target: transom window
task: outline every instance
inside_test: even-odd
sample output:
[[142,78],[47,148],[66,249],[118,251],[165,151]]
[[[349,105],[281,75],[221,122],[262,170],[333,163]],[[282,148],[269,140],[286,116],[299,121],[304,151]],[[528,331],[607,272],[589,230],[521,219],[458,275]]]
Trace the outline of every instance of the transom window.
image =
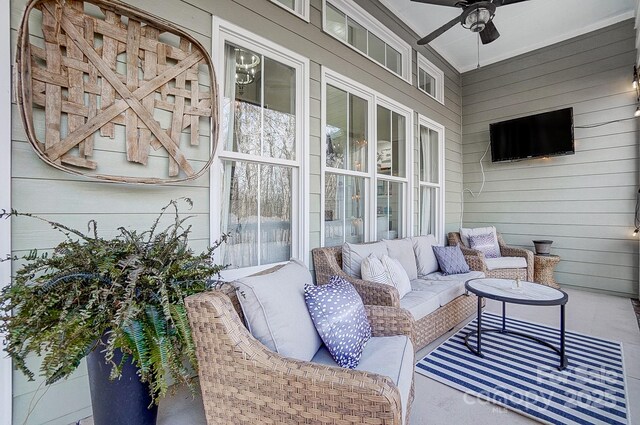
[[418,151],[418,185],[419,189],[418,210],[418,234],[423,235],[434,235],[438,241],[444,242],[444,127],[439,124],[420,115],[419,120]]
[[409,165],[408,156],[412,112],[353,81],[325,69],[323,73],[323,121],[325,132],[324,169],[323,178],[324,225],[322,231],[325,246],[338,245],[346,241],[357,243],[372,240],[399,238],[407,234]]
[[351,0],[324,0],[323,15],[323,25],[324,31],[368,57],[405,80],[410,82],[411,58],[411,47],[399,37],[378,21],[367,12]]
[[418,60],[418,88],[444,105],[444,74],[441,70],[419,53],[417,54]]
[[212,240],[217,239],[221,233],[230,233],[229,241],[221,247],[222,263],[231,265],[232,269],[252,270],[288,260],[292,257],[304,258],[306,236],[303,231],[304,217],[304,203],[301,199],[304,178],[301,167],[307,131],[304,117],[307,111],[304,79],[308,70],[308,61],[223,21],[219,26],[219,47],[223,54],[219,59],[223,91],[221,113],[221,145],[211,187],[220,191],[212,194]]
[[294,14],[307,21],[309,21],[309,0],[270,0],[274,3],[288,10]]

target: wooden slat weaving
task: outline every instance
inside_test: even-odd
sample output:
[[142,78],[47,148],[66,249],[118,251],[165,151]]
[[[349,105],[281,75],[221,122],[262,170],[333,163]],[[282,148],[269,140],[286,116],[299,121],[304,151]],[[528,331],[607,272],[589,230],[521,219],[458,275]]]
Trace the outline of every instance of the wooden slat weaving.
[[[31,0],[25,12],[20,31],[17,57],[19,102],[29,141],[42,159],[60,170],[111,181],[140,183],[162,183],[190,180],[201,176],[211,164],[217,136],[218,123],[216,81],[210,58],[199,42],[170,23],[120,2],[101,0]],[[165,170],[152,170],[153,178],[101,173],[101,167],[98,141],[117,139],[117,126],[124,126],[123,164],[149,165],[151,149],[160,150],[155,156],[167,156]],[[42,21],[42,40],[29,29],[30,15],[40,13]],[[204,120],[210,123],[212,132],[208,145],[200,146],[200,126]],[[189,160],[184,150],[188,146],[190,154],[204,148],[208,159],[203,167],[202,154],[197,161]],[[37,135],[34,113],[37,109],[44,112],[44,131]],[[200,84],[208,84],[208,90],[203,90]],[[165,116],[163,129],[159,116]],[[184,136],[188,142],[180,144]]]

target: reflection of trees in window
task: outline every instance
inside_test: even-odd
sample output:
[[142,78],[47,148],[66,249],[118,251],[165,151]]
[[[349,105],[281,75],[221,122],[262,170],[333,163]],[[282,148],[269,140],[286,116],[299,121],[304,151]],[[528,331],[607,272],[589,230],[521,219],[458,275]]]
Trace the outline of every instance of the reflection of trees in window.
[[343,175],[332,173],[327,173],[325,179],[325,232],[324,236],[325,246],[339,245],[345,241],[355,243],[364,242],[364,192],[365,178]]
[[[296,120],[294,115],[273,110],[264,109],[257,105],[242,101],[236,100],[235,104],[234,125],[234,144],[239,152],[266,156],[272,158],[295,160],[295,150]],[[264,119],[264,126],[261,120]]]
[[228,214],[226,231],[232,235],[225,251],[225,261],[240,267],[284,261],[291,257],[292,179],[292,169],[288,167],[235,161],[225,161],[230,179],[230,206]]

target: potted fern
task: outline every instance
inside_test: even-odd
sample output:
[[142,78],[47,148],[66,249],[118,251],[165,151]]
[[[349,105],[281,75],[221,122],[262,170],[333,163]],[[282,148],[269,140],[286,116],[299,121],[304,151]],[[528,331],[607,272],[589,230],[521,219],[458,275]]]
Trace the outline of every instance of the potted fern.
[[[87,358],[95,424],[155,424],[158,402],[169,390],[169,380],[187,385],[194,391],[194,385],[191,378],[197,369],[195,350],[183,301],[186,296],[206,290],[222,268],[213,262],[214,251],[226,240],[226,235],[202,253],[196,254],[188,247],[188,238],[192,228],[185,223],[192,217],[180,217],[177,201],[171,201],[160,213],[149,229],[141,232],[119,227],[117,237],[104,238],[99,235],[97,223],[90,220],[87,233],[30,214],[2,211],[0,218],[14,216],[42,220],[64,235],[65,239],[50,252],[40,253],[33,251],[23,258],[23,264],[16,272],[12,282],[0,294],[0,331],[6,335],[8,344],[6,350],[13,360],[15,366],[32,380],[35,374],[27,367],[26,359],[32,352],[42,357],[41,374],[49,385],[67,377]],[[162,229],[161,222],[167,219],[172,223]],[[189,206],[192,201],[183,199]]]

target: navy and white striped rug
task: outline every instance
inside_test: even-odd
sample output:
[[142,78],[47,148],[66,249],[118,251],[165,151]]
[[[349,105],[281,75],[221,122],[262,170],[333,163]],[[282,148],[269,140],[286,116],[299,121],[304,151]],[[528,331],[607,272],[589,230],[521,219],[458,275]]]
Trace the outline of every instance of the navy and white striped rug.
[[[620,343],[573,332],[566,332],[566,349],[569,365],[564,371],[558,371],[558,354],[549,348],[530,340],[507,334],[489,333],[482,334],[482,350],[485,357],[481,358],[471,353],[464,343],[464,337],[470,331],[476,329],[475,319],[417,363],[415,371],[471,395],[487,400],[548,424],[629,424],[622,347]],[[536,336],[559,347],[559,330],[538,324],[507,318],[507,328]],[[483,312],[483,327],[501,328],[501,316]],[[475,346],[475,336],[469,340]],[[464,402],[474,402],[466,396]]]

